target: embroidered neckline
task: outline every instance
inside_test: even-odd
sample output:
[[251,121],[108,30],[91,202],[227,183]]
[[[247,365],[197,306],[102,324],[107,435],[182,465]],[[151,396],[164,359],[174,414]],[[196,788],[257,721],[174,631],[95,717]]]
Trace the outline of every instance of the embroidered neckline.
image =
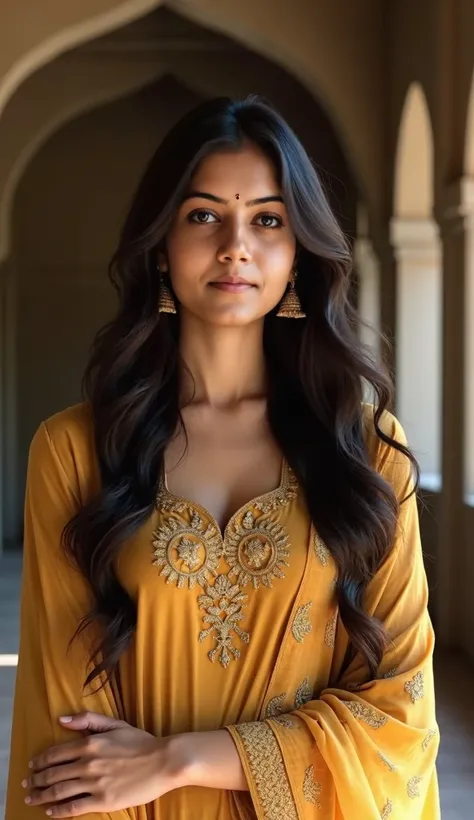
[[210,522],[224,542],[237,521],[251,508],[255,508],[262,513],[267,513],[287,504],[289,500],[296,498],[299,486],[295,475],[284,456],[281,467],[279,484],[277,488],[250,499],[234,512],[223,529],[220,526],[214,515],[200,503],[176,494],[169,489],[165,471],[160,481],[156,503],[157,508],[161,510],[183,512],[187,507],[193,509]]
[[[156,501],[157,510],[169,513],[153,533],[154,565],[161,568],[160,575],[166,577],[166,583],[191,590],[198,584],[204,592],[197,600],[206,628],[199,633],[199,643],[211,636],[215,643],[207,655],[212,662],[217,659],[225,669],[231,660],[240,658],[240,651],[232,642],[237,637],[245,643],[249,643],[250,635],[238,626],[244,617],[244,609],[248,597],[241,589],[251,584],[255,590],[261,586],[272,587],[272,580],[285,578],[284,568],[289,566],[290,550],[288,535],[284,527],[267,514],[288,504],[298,493],[298,483],[288,463],[283,458],[280,483],[276,489],[251,499],[233,514],[222,532],[213,514],[198,503],[171,493],[163,476]],[[222,558],[229,567],[223,573],[219,567]]]

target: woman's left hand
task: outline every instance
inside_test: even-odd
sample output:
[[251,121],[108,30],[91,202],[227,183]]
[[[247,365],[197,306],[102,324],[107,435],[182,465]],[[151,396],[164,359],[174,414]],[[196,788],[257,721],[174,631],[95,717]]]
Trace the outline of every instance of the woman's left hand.
[[88,736],[50,748],[35,758],[29,765],[33,772],[23,786],[31,789],[29,805],[34,806],[52,804],[46,813],[51,817],[62,818],[76,817],[92,812],[105,813],[146,804],[180,785],[181,770],[169,752],[168,738],[160,739],[123,721],[113,719],[97,713],[85,712],[75,716],[68,722],[61,718],[61,724],[74,731],[89,732]]

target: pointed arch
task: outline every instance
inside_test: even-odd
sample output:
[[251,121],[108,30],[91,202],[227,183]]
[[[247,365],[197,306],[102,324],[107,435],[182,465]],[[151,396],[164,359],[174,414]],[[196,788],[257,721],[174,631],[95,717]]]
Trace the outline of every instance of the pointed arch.
[[394,215],[400,218],[430,218],[432,214],[433,196],[434,155],[433,132],[429,110],[424,91],[420,83],[414,82],[408,89],[400,122],[398,142],[396,154],[394,195]]

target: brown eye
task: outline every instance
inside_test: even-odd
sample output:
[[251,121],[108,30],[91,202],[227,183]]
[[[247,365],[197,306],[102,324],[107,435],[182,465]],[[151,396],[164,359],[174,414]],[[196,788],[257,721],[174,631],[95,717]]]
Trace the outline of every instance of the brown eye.
[[274,215],[268,214],[262,214],[256,218],[256,222],[265,228],[273,229],[278,228],[282,226],[282,222],[281,218]]
[[188,220],[195,223],[202,224],[209,224],[216,221],[216,217],[212,212],[202,209],[191,212],[188,216]]

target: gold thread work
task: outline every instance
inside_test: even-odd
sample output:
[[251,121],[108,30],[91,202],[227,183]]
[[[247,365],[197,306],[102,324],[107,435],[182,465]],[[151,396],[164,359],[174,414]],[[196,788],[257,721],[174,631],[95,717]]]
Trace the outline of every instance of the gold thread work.
[[354,717],[370,726],[371,728],[378,729],[386,725],[388,721],[387,716],[381,714],[374,708],[356,701],[341,701],[351,712]]
[[404,689],[409,695],[411,699],[413,704],[420,700],[424,697],[424,675],[423,671],[418,671],[420,672],[416,673],[413,679],[405,683]]
[[388,819],[391,814],[393,810],[393,805],[391,800],[389,799],[384,806],[381,811],[381,820],[388,820]]
[[422,777],[414,776],[408,781],[407,786],[407,793],[409,798],[414,799],[420,797],[419,785],[422,781]]
[[312,764],[306,769],[303,784],[303,795],[305,800],[315,805],[318,809],[322,808],[319,798],[322,790],[322,786],[320,782],[315,781],[314,776],[314,768]]
[[265,719],[278,717],[282,712],[282,708],[283,702],[286,696],[286,693],[283,693],[272,698],[267,704],[264,715]]
[[320,562],[323,567],[326,567],[329,561],[330,553],[328,549],[316,531],[314,534],[314,548],[316,556]]
[[305,677],[303,681],[295,693],[294,706],[295,709],[299,709],[312,699],[312,690],[309,683],[309,678]]
[[384,764],[391,772],[396,772],[397,768],[384,754],[379,751],[378,754],[379,757]]
[[[153,564],[161,568],[160,575],[166,578],[167,583],[192,590],[198,584],[204,592],[197,598],[205,626],[197,636],[200,643],[211,637],[216,644],[207,652],[210,662],[218,660],[223,668],[227,668],[231,660],[239,660],[241,652],[234,642],[236,637],[248,645],[251,636],[238,625],[245,617],[245,608],[248,597],[241,589],[250,584],[257,590],[260,586],[271,587],[274,580],[285,578],[285,568],[289,566],[290,546],[287,533],[279,523],[271,519],[268,514],[285,506],[298,496],[298,484],[293,472],[284,459],[280,484],[277,489],[256,498],[238,510],[231,518],[223,534],[213,516],[202,506],[170,493],[163,478],[160,483],[156,504],[158,510],[169,515],[153,533],[152,540],[154,553]],[[229,566],[227,573],[217,573],[222,557]]]
[[425,752],[433,739],[437,734],[437,731],[434,729],[430,729],[427,734],[422,743],[422,747]]
[[260,816],[266,820],[298,820],[297,812],[279,745],[275,736],[267,723],[258,721],[249,723],[238,724],[235,728],[241,737],[257,792],[262,811]]
[[331,618],[326,625],[325,630],[324,643],[330,648],[334,648],[335,642],[336,631],[337,619],[337,611]]
[[312,625],[309,616],[309,611],[312,606],[312,601],[309,602],[299,607],[295,615],[292,627],[292,632],[293,636],[297,642],[302,643],[304,639],[312,630]]

